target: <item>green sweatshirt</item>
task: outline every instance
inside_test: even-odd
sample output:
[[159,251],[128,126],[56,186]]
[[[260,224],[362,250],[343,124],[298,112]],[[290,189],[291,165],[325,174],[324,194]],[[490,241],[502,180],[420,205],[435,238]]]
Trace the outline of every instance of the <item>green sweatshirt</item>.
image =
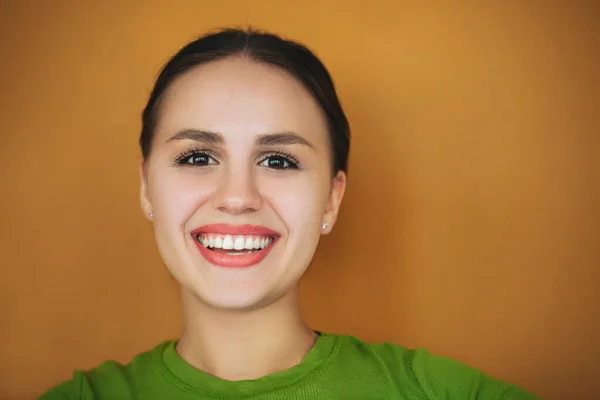
[[97,400],[159,399],[186,400],[221,400],[234,399],[257,400],[288,399],[336,399],[469,400],[532,400],[537,398],[516,387],[503,383],[480,372],[450,359],[430,355],[425,349],[409,350],[393,344],[368,344],[353,337],[321,333],[314,347],[299,365],[255,380],[227,381],[205,373],[186,363],[175,351],[175,341],[166,342],[149,351],[136,356],[130,363],[124,366],[113,361],[107,362],[88,372],[75,371],[73,379],[52,389],[42,396],[42,400],[92,399]]

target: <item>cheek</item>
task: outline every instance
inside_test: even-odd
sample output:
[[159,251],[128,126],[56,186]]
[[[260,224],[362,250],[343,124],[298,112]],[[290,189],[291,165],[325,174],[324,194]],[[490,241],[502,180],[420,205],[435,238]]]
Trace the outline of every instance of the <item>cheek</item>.
[[161,170],[156,173],[153,180],[149,181],[150,187],[150,193],[154,210],[155,218],[155,226],[157,229],[170,231],[177,230],[181,231],[181,229],[198,208],[207,201],[214,189],[217,181],[215,174],[207,174],[200,177],[192,171],[166,170]]
[[264,198],[270,203],[276,212],[286,225],[287,229],[292,233],[308,234],[307,230],[314,232],[316,226],[317,232],[326,207],[329,187],[327,182],[315,175],[305,173],[296,177],[274,178],[262,185],[262,190]]

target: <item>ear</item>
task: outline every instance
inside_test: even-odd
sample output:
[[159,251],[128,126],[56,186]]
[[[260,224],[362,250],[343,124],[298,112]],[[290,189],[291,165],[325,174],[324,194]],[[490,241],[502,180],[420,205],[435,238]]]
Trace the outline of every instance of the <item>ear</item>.
[[345,191],[347,181],[347,177],[346,173],[342,171],[338,171],[336,175],[333,179],[326,210],[322,222],[327,224],[326,228],[322,230],[322,234],[328,234],[332,229],[337,219],[339,210]]
[[152,221],[153,220],[152,213],[152,206],[149,194],[146,173],[146,164],[143,159],[140,159],[138,168],[140,183],[140,197],[141,207],[144,214],[146,218]]

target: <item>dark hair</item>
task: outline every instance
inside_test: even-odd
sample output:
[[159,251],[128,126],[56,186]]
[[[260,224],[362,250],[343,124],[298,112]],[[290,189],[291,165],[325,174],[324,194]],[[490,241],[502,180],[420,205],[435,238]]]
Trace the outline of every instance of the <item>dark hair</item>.
[[334,174],[340,170],[347,172],[350,135],[349,124],[338,99],[333,82],[327,70],[320,60],[306,47],[298,43],[284,39],[274,34],[262,32],[252,29],[226,29],[202,37],[186,45],[173,56],[161,70],[142,115],[142,129],[139,142],[144,160],[150,155],[154,130],[158,116],[162,95],[175,79],[189,70],[202,64],[233,56],[245,56],[252,60],[277,66],[296,77],[308,90],[321,107],[327,119],[332,155],[332,169]]

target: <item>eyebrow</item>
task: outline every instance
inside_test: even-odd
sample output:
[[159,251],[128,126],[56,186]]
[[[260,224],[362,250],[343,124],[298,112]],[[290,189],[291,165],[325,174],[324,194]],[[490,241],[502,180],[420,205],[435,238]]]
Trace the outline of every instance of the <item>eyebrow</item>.
[[209,131],[192,129],[185,129],[172,136],[166,140],[167,143],[176,140],[190,140],[207,144],[222,145],[226,142],[221,134]]
[[269,146],[286,145],[299,144],[304,145],[310,147],[314,149],[313,145],[301,136],[295,133],[291,132],[285,132],[279,133],[266,134],[258,136],[256,140],[255,139],[255,144],[259,146]]
[[[293,132],[283,132],[281,133],[275,133],[259,135],[255,141],[255,145],[268,147],[270,146],[299,144],[307,146],[314,149],[313,145],[301,136]],[[223,145],[225,141],[224,137],[219,133],[204,130],[190,129],[184,129],[166,140],[167,143],[175,140],[190,140],[207,144],[218,145]]]

